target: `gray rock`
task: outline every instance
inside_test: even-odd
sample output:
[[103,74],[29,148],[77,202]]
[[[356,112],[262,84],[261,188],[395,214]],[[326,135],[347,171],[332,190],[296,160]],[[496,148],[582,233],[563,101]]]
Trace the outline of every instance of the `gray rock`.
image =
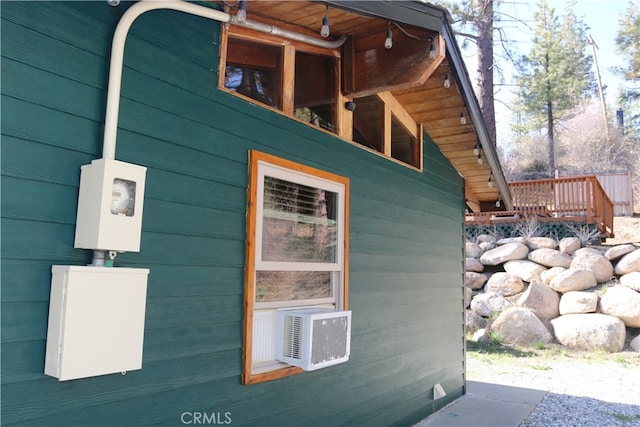
[[471,340],[475,342],[488,342],[489,340],[489,333],[485,327],[474,332],[472,336]]
[[507,273],[515,274],[516,275],[526,282],[530,282],[535,279],[540,281],[540,276],[543,271],[547,270],[547,268],[541,265],[531,261],[525,260],[512,260],[506,262],[503,267]]
[[542,248],[531,251],[528,255],[529,260],[533,261],[544,266],[551,267],[562,267],[567,268],[571,265],[572,261],[572,257],[566,253],[553,249],[546,248]]
[[613,277],[614,269],[610,261],[601,255],[590,253],[585,253],[574,257],[569,268],[591,271],[599,284],[608,281]]
[[492,265],[492,266],[500,264],[510,260],[525,259],[529,251],[528,247],[521,243],[508,243],[494,249],[484,252],[480,258],[480,261],[485,265]]
[[561,296],[559,306],[559,311],[560,315],[586,313],[594,313],[597,309],[598,297],[594,292],[574,291],[569,291]]
[[626,326],[636,328],[640,328],[640,293],[624,286],[615,286],[608,289],[601,297],[601,312],[616,317],[623,321]]
[[521,292],[524,288],[524,284],[521,278],[516,275],[505,272],[496,272],[488,280],[485,286],[486,292],[493,292],[503,296],[510,296]]
[[480,236],[479,234],[476,240],[478,244],[487,242],[495,244],[496,240],[495,236],[487,234],[481,234]]
[[479,245],[483,252],[490,250],[496,247],[496,244],[493,242],[480,242]]
[[482,288],[487,280],[488,280],[488,276],[485,274],[475,272],[471,272],[467,271],[465,274],[465,286],[473,290],[476,290]]
[[559,314],[559,303],[560,297],[558,293],[545,284],[535,280],[533,280],[523,295],[518,299],[517,304],[520,306],[531,309],[535,313],[538,318],[545,320],[557,317]]
[[637,249],[625,255],[620,259],[616,265],[615,269],[615,273],[619,275],[623,275],[632,272],[640,272],[640,249]]
[[495,293],[485,293],[474,296],[469,307],[478,314],[484,317],[491,317],[496,313],[502,311],[511,306],[511,303],[504,297]]
[[577,250],[572,255],[577,256],[589,253],[600,255],[603,255],[603,251],[600,250],[596,248],[590,247],[584,247]]
[[551,334],[540,320],[531,310],[521,307],[512,307],[501,313],[494,321],[491,325],[491,331],[497,333],[503,341],[510,344],[527,345],[531,345],[537,342],[549,343],[553,338]]
[[473,291],[469,288],[465,286],[464,288],[463,286],[464,296],[464,300],[465,308],[468,308],[470,304],[471,300],[473,296]]
[[572,254],[581,247],[581,240],[576,237],[564,237],[559,243],[559,250],[565,253]]
[[472,332],[477,331],[475,330],[486,328],[487,324],[487,320],[472,310],[465,310],[466,323],[466,327],[467,331]]
[[467,257],[465,260],[465,267],[466,271],[481,272],[484,270],[484,266],[477,258]]
[[542,272],[540,276],[544,284],[549,285],[552,279],[558,275],[560,273],[566,270],[565,268],[561,267],[553,267],[543,272]]
[[504,238],[497,241],[497,245],[502,245],[514,243],[518,243],[525,244],[526,246],[527,240],[527,239],[523,237],[507,237],[509,238]]
[[631,349],[637,352],[640,352],[640,334],[630,341],[630,345]]
[[631,272],[624,275],[620,276],[619,280],[621,285],[625,286],[634,290],[635,291],[640,292],[640,272]]
[[570,291],[576,291],[588,289],[594,287],[597,283],[595,277],[591,271],[573,269],[569,269],[558,274],[550,281],[549,286],[556,291],[563,293]]
[[465,249],[466,257],[474,258],[478,258],[482,255],[483,251],[477,243],[470,242],[466,242],[465,245]]
[[604,314],[594,313],[587,314],[568,314],[551,320],[555,336],[559,343],[573,349],[586,350],[593,350],[602,349],[608,352],[617,352],[622,350],[625,343],[626,333],[626,329],[623,322],[618,318]]
[[604,254],[605,258],[611,261],[616,260],[638,248],[631,244],[624,244],[622,245],[617,245],[608,249]]
[[542,248],[555,249],[558,245],[555,239],[547,237],[529,237],[527,243],[531,250],[534,250]]

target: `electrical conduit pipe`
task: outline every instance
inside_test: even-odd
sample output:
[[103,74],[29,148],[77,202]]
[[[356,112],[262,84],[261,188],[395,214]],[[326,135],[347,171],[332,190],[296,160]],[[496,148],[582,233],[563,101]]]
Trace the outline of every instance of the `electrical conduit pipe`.
[[181,1],[143,0],[132,5],[123,15],[118,23],[113,37],[109,75],[104,134],[103,147],[103,159],[115,159],[116,140],[120,99],[125,43],[128,33],[133,23],[139,16],[148,11],[162,9],[169,9],[183,12],[222,22],[228,22],[230,18],[229,14],[205,7]]

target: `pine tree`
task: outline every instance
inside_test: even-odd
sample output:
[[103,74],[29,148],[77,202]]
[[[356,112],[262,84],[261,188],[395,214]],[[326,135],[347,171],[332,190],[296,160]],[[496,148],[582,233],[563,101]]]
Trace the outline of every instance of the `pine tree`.
[[575,16],[573,9],[574,1],[569,2],[563,24],[561,24],[553,9],[543,0],[539,5],[535,16],[537,23],[531,51],[528,55],[523,56],[519,62],[518,91],[518,103],[522,117],[522,129],[529,132],[546,129],[548,160],[548,174],[552,178],[556,169],[555,130],[559,122],[568,117],[573,109],[593,93],[595,85],[591,70],[591,62],[587,52],[586,26]]

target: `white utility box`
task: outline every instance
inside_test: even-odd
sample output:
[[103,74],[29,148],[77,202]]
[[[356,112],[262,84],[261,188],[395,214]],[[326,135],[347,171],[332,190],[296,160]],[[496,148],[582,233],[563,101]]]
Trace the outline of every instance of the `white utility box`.
[[76,266],[54,266],[52,268],[52,278],[45,365],[45,374],[55,377],[61,381],[141,369],[142,361],[147,281],[149,270],[133,268]]
[[94,159],[91,164],[81,166],[81,173],[77,215],[74,247],[78,248],[107,251],[139,252],[142,221],[146,168],[141,166],[110,159]]
[[300,367],[306,371],[311,371],[348,361],[350,354],[351,322],[351,311],[337,311],[332,309],[316,308],[281,310],[276,313],[276,360]]

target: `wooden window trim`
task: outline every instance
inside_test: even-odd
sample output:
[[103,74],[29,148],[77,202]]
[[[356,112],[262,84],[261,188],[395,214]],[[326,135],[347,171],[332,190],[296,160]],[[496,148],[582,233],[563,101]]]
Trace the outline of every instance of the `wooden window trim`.
[[252,374],[253,336],[253,323],[255,300],[255,285],[254,280],[256,271],[255,264],[256,249],[255,244],[258,177],[259,162],[264,162],[287,169],[319,178],[344,184],[344,226],[343,259],[343,280],[341,286],[341,310],[348,310],[349,220],[349,179],[344,177],[258,151],[250,150],[249,155],[249,179],[247,195],[247,215],[245,261],[244,317],[243,322],[243,362],[242,383],[246,385],[255,384],[295,375],[304,372],[300,367],[287,366],[268,372]]

